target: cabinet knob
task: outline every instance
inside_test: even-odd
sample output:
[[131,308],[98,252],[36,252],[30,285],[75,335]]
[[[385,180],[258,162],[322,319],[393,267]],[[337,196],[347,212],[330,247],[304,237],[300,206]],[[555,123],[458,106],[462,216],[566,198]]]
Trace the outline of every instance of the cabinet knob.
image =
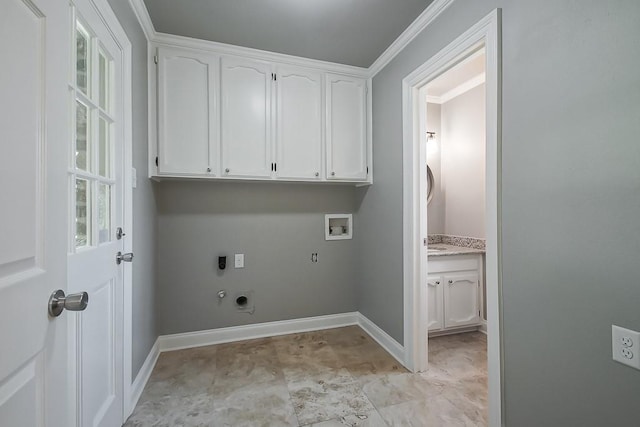
[[317,178],[319,176],[319,172],[316,172],[315,175]]
[[335,172],[331,172],[331,176],[335,176]]
[[229,167],[228,169],[227,167],[225,170],[226,173],[229,173],[230,171]]
[[453,284],[453,280],[449,280],[448,282],[449,284]]
[[211,168],[209,166],[207,169],[207,172],[211,172]]
[[440,284],[440,281],[437,281],[435,282],[437,286],[438,285]]

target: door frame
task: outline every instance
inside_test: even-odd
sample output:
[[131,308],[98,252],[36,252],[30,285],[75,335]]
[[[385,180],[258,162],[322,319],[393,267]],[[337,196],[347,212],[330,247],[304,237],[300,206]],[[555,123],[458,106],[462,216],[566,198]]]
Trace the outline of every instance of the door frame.
[[486,268],[488,355],[489,426],[502,426],[503,415],[501,300],[501,231],[500,227],[501,187],[501,9],[495,9],[402,80],[403,108],[403,264],[405,365],[414,372],[423,371],[428,367],[427,295],[423,285],[427,281],[428,267],[427,248],[423,240],[427,238],[427,206],[426,189],[426,131],[424,121],[420,117],[426,117],[426,84],[449,69],[475,49],[484,47],[486,52]]
[[[87,0],[101,19],[121,52],[121,70],[117,71],[122,75],[123,125],[123,222],[122,226],[126,233],[126,237],[123,241],[123,252],[133,252],[133,191],[132,110],[132,47],[129,39],[107,0]],[[132,287],[133,283],[132,266],[125,264],[123,272],[123,334],[122,338],[123,360],[123,424],[133,409],[131,396],[132,390],[132,308],[133,296]],[[77,406],[75,373],[77,372],[76,359],[77,350],[74,328],[74,322],[68,322],[68,339],[69,361],[68,372],[71,377],[69,382],[70,392],[69,412],[71,420],[77,420],[76,413]],[[74,40],[75,22],[75,13],[70,15],[70,31],[72,36],[70,40]],[[71,0],[74,7],[78,0]]]

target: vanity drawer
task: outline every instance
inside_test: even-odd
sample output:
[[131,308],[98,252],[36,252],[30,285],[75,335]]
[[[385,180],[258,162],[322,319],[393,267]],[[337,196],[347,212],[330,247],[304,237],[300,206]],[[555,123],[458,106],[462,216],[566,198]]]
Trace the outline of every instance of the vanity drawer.
[[452,255],[430,258],[428,261],[428,268],[429,274],[444,272],[456,271],[479,270],[481,265],[482,255],[478,254],[471,255]]

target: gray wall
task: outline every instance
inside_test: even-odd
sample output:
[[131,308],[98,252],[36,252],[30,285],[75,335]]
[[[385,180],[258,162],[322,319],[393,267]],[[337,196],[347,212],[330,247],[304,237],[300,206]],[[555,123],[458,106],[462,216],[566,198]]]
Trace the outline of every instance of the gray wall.
[[402,287],[402,153],[401,80],[496,7],[503,7],[503,48],[502,205],[504,382],[507,426],[592,426],[637,424],[640,373],[611,361],[611,323],[640,330],[640,271],[637,266],[640,249],[640,145],[637,140],[640,133],[640,3],[635,0],[601,1],[539,1],[457,0],[382,71],[373,80],[373,127],[375,183],[362,197],[356,220],[359,225],[360,311],[397,340],[403,340]]
[[485,113],[485,85],[482,84],[456,97],[441,105],[442,128],[440,149],[442,169],[441,184],[445,200],[444,223],[444,233],[450,235],[485,238],[485,166],[486,136]]
[[156,265],[155,261],[156,239],[156,209],[152,182],[147,177],[148,145],[147,70],[147,41],[128,1],[120,0],[108,0],[125,31],[132,45],[133,87],[133,165],[137,170],[137,187],[133,191],[133,220],[135,232],[133,236],[133,248],[136,261],[132,264],[133,272],[133,339],[132,380],[137,375],[158,335],[156,325],[155,297]]
[[[160,334],[167,334],[355,311],[358,307],[356,296],[357,253],[354,240],[324,241],[324,213],[351,213],[358,207],[353,187],[339,186],[263,183],[241,183],[166,181],[158,185],[158,310]],[[254,290],[255,311],[254,315],[238,312],[232,302],[237,291]],[[245,253],[245,269],[233,269],[234,253]],[[221,274],[217,268],[217,256],[227,254],[228,268]],[[229,296],[219,302],[216,293],[224,288]],[[353,227],[355,237],[361,230],[356,221]],[[313,263],[310,256],[318,252],[318,263]]]

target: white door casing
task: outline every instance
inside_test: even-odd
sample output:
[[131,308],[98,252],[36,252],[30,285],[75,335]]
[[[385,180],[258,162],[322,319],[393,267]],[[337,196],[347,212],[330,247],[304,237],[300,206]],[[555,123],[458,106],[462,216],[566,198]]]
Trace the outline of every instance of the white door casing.
[[[130,44],[106,0],[74,0],[71,23],[73,36],[68,48],[72,51],[71,71],[68,75],[69,95],[72,120],[72,135],[69,139],[68,174],[69,191],[68,274],[68,292],[86,291],[89,295],[89,305],[85,311],[69,314],[69,328],[70,426],[88,426],[101,427],[121,425],[128,407],[125,403],[130,377],[130,345],[127,346],[127,368],[125,362],[125,345],[131,333],[125,333],[124,318],[130,300],[124,297],[125,270],[130,284],[131,265],[116,263],[116,253],[131,250],[131,208],[130,173],[130,96]],[[123,239],[117,239],[117,227],[123,227],[126,234]]]
[[429,262],[423,242],[427,235],[425,186],[426,178],[426,129],[421,118],[427,116],[420,110],[426,103],[426,84],[477,49],[484,46],[486,53],[486,230],[486,270],[488,379],[489,399],[489,426],[500,426],[504,417],[502,413],[501,342],[501,289],[500,280],[501,248],[499,242],[500,179],[501,175],[500,152],[500,123],[501,119],[500,88],[501,79],[500,60],[500,43],[501,9],[495,9],[404,78],[402,82],[403,152],[403,265],[405,366],[414,371],[424,371],[427,367],[428,341],[422,330],[424,313],[427,309],[425,299],[420,298]]
[[48,298],[55,289],[66,290],[67,271],[66,266],[67,182],[66,178],[69,111],[59,106],[67,104],[66,80],[69,61],[68,2],[56,0],[7,0],[2,2],[0,17],[0,54],[6,62],[0,69],[0,298],[4,302],[0,315],[0,426],[38,426],[67,427],[67,312],[56,318],[48,318],[47,307]]

